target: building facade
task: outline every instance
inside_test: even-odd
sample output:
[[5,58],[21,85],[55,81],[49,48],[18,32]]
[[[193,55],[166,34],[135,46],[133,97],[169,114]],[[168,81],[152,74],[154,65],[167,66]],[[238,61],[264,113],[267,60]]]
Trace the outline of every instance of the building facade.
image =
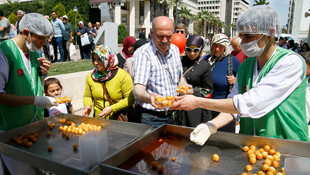
[[[205,10],[211,13],[220,20],[224,22],[225,22],[226,26],[236,22],[239,16],[245,11],[249,9],[250,0],[198,0],[198,10],[201,11]],[[231,33],[233,37],[237,34],[231,29],[227,29],[231,31],[223,31],[221,32]]]
[[[90,0],[91,7],[101,9],[101,21],[109,21],[125,25],[129,31],[130,36],[134,36],[137,37],[139,32],[144,28],[146,29],[146,37],[148,38],[150,31],[153,19],[157,16],[161,16],[163,15],[168,16],[175,21],[175,15],[173,9],[168,7],[167,1],[151,0]],[[193,15],[196,15],[198,11],[197,8],[197,0],[182,0],[183,4],[188,8]],[[193,31],[193,20],[187,20],[188,22],[187,24],[189,32],[192,33]],[[180,19],[177,20],[180,21]]]
[[310,1],[308,0],[290,0],[289,6],[288,23],[288,27],[287,25],[288,30],[288,34],[297,35],[307,35],[307,37],[309,32],[310,16]]

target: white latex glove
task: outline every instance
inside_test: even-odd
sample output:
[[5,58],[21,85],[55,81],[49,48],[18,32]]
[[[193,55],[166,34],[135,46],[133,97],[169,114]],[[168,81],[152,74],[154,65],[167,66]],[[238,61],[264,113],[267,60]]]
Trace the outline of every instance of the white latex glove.
[[216,133],[217,129],[215,125],[211,122],[210,121],[205,124],[206,123],[199,124],[190,135],[190,140],[198,145],[204,145],[206,141],[207,141],[211,134],[212,134]]
[[43,96],[35,96],[34,105],[38,106],[45,109],[45,108],[49,108],[53,106],[57,106],[58,104],[56,103],[56,99],[52,98],[53,97]]

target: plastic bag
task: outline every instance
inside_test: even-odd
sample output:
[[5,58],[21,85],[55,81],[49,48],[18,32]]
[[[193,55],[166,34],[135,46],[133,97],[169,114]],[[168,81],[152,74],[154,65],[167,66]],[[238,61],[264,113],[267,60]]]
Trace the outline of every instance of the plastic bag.
[[86,33],[82,35],[81,36],[81,46],[89,45],[90,43],[90,41],[87,33]]
[[70,53],[70,57],[71,57],[76,54],[76,49],[74,44],[72,43],[70,43],[69,49]]

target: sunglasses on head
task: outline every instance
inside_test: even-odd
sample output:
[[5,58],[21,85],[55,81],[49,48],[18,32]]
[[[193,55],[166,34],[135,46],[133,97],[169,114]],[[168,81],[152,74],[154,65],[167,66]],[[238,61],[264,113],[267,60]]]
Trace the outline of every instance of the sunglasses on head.
[[200,48],[195,48],[193,49],[189,47],[186,47],[186,52],[190,52],[194,51],[196,53],[200,52]]
[[185,30],[178,30],[178,28],[175,32],[175,33],[179,33],[184,34],[185,32]]

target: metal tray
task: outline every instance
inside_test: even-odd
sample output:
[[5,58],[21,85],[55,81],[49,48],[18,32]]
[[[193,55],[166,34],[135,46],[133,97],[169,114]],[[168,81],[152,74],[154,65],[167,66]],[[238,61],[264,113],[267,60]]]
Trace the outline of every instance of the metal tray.
[[[147,135],[108,157],[97,167],[93,170],[91,174],[104,174],[107,172],[112,172],[109,174],[158,174],[156,170],[151,170],[151,164],[154,159],[160,164],[164,165],[165,169],[164,174],[210,174],[214,175],[221,174],[225,175],[230,174],[240,174],[245,172],[245,166],[249,163],[245,152],[241,151],[243,146],[252,144],[261,149],[266,143],[282,154],[279,169],[284,166],[284,158],[293,155],[295,156],[310,157],[310,143],[297,141],[270,138],[245,135],[222,132],[218,132],[212,135],[204,146],[199,146],[193,143],[189,140],[189,136],[193,128],[169,125],[163,125]],[[261,168],[264,160],[258,160],[253,166],[253,173],[257,173]],[[211,159],[213,154],[218,154],[220,158],[219,162],[215,162]],[[171,161],[172,156],[176,158],[175,162]],[[157,141],[162,138],[162,142]]]
[[[58,129],[61,124],[57,122],[60,120],[58,119],[65,118],[72,121],[78,125],[83,122],[102,126],[102,131],[107,131],[108,143],[108,153],[105,155],[108,156],[118,151],[130,143],[142,136],[151,131],[151,126],[127,122],[121,122],[113,120],[106,120],[67,114],[60,114],[21,127],[10,130],[0,134],[0,153],[42,169],[58,174],[88,174],[94,166],[88,167],[88,169],[82,169],[77,165],[71,165],[62,163],[69,159],[80,159],[80,155],[79,151],[73,151],[72,144],[79,144],[79,137],[82,135],[74,134],[70,134],[70,138],[68,140],[64,138]],[[22,134],[30,134],[35,132],[39,133],[39,138],[37,143],[34,143],[32,147],[28,148],[18,145],[11,140],[12,137]],[[56,123],[55,127],[51,132],[51,137],[47,137],[45,133],[49,130],[47,125],[52,123]],[[48,152],[47,147],[50,145],[54,147],[52,152]]]

